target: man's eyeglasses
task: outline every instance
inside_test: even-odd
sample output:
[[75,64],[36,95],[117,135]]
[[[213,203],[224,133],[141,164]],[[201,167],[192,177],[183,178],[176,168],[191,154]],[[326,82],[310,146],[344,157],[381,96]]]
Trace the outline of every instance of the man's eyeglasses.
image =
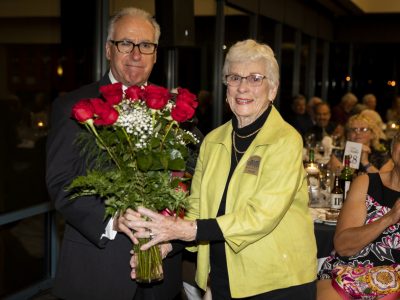
[[158,45],[154,43],[148,42],[142,42],[138,44],[136,44],[128,40],[114,41],[116,40],[109,40],[112,44],[116,45],[118,51],[121,53],[127,54],[132,52],[136,46],[137,47],[138,47],[140,53],[143,54],[153,54],[156,50]]
[[355,133],[364,133],[370,131],[370,128],[365,127],[361,128],[359,128],[353,127],[355,128],[349,128],[349,131]]
[[263,81],[266,77],[266,76],[259,74],[253,74],[244,77],[236,74],[229,74],[231,75],[226,75],[225,80],[226,80],[226,84],[233,87],[236,87],[240,85],[243,79],[245,79],[249,86],[253,87],[257,87],[262,85]]

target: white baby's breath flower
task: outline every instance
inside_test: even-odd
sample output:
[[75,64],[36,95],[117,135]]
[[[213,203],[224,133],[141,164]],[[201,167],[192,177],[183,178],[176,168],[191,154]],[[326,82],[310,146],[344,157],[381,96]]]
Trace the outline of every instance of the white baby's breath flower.
[[147,141],[152,134],[152,117],[144,102],[138,101],[134,102],[125,99],[118,105],[119,117],[115,125],[116,126],[124,128],[127,133],[134,136],[138,138],[140,142],[135,143],[135,147],[142,149],[147,146]]

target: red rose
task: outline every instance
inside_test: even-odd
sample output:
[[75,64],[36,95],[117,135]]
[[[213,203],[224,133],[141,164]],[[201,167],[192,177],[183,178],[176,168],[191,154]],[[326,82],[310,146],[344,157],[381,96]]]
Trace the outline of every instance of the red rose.
[[82,123],[86,122],[88,120],[93,118],[94,116],[94,108],[91,103],[91,99],[82,99],[73,106],[71,116],[78,121]]
[[94,109],[95,118],[94,120],[94,124],[97,125],[103,125],[105,126],[114,124],[118,118],[119,114],[118,113],[111,104],[100,99],[96,98],[94,99],[90,99],[92,105]]
[[103,86],[100,87],[100,91],[107,102],[111,104],[111,105],[115,105],[120,103],[123,95],[122,85],[123,84],[118,82],[118,83],[111,84]]
[[176,98],[176,102],[180,102],[181,101],[185,102],[194,108],[197,108],[198,104],[199,103],[195,100],[197,99],[196,95],[192,94],[188,89],[180,88],[177,89],[178,93],[178,94]]
[[195,109],[187,103],[183,101],[179,101],[178,103],[177,101],[175,106],[171,111],[171,116],[175,121],[180,122],[184,122],[190,119],[194,116],[195,112]]
[[150,86],[146,86],[143,92],[143,99],[145,100],[146,104],[149,108],[154,109],[160,110],[164,108],[171,96],[170,92],[166,88],[153,85],[148,85]]
[[135,101],[141,99],[143,94],[143,90],[141,87],[134,85],[129,87],[125,90],[125,94],[127,98],[133,100],[131,101]]
[[183,183],[184,182],[180,182],[178,183],[179,189],[180,189],[185,192],[188,192],[188,188],[187,184]]

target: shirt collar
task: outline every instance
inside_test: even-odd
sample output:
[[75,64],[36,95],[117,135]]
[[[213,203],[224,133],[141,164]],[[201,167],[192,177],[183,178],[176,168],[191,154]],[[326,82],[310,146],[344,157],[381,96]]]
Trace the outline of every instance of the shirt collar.
[[[119,82],[117,81],[112,73],[111,69],[110,68],[108,75],[110,80],[112,84]],[[124,92],[128,87],[124,85],[123,84],[122,88]],[[143,85],[143,86],[147,86],[148,83],[146,81]]]

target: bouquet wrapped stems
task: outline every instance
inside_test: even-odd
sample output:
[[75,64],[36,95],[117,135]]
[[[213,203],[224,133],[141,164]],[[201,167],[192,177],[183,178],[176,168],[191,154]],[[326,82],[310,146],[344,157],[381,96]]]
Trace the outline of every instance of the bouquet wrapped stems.
[[139,244],[135,244],[133,247],[134,252],[136,256],[136,281],[143,283],[149,283],[163,279],[163,273],[161,252],[158,245],[153,246],[147,250],[140,250],[140,247],[151,240],[148,238],[139,238]]

